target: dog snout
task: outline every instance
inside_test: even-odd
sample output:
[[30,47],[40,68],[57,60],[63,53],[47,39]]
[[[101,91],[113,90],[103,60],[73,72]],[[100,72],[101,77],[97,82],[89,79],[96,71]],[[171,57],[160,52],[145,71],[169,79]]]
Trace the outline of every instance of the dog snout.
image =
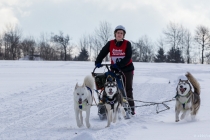
[[82,104],[82,98],[79,98],[78,103],[81,104]]
[[183,86],[180,86],[180,88],[183,88]]
[[109,90],[111,93],[112,89],[112,88],[110,88]]

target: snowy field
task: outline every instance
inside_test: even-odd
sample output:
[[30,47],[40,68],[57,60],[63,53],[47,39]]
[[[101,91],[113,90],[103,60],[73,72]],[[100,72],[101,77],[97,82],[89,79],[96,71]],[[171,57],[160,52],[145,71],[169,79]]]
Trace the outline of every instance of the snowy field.
[[[201,85],[201,106],[198,114],[196,120],[192,121],[188,118],[179,122],[175,123],[175,100],[166,104],[171,108],[169,110],[156,114],[156,106],[140,107],[136,109],[136,115],[128,120],[118,120],[114,125],[113,122],[109,128],[105,128],[107,123],[106,120],[100,121],[97,112],[97,107],[93,106],[91,109],[90,122],[92,127],[88,130],[86,127],[78,128],[76,124],[73,106],[73,90],[77,82],[81,85],[85,76],[91,73],[94,67],[94,62],[60,62],[38,61],[0,61],[0,140],[197,140],[210,139],[210,65],[192,64],[138,63],[134,63],[135,67],[134,80],[133,84],[134,92],[134,97],[136,100],[160,102],[172,99],[175,95],[175,90],[179,77],[184,75],[187,71],[191,72]],[[105,71],[102,68],[97,71]],[[140,102],[135,105],[142,105]],[[95,92],[95,97],[97,97]]]

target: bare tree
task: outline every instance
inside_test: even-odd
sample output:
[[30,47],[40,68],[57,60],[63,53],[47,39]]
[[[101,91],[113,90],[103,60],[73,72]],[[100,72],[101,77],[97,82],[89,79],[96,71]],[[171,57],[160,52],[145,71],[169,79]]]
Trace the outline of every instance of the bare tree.
[[20,57],[20,50],[19,46],[20,46],[21,33],[20,29],[16,26],[14,27],[10,25],[8,25],[7,28],[6,32],[3,34],[3,38],[5,49],[5,58],[6,60],[10,60],[13,59],[11,60],[19,59]]
[[150,41],[146,35],[142,37],[136,42],[132,42],[132,43],[139,53],[138,52],[139,56],[137,59],[141,62],[149,62],[153,61],[154,54],[153,51],[154,53],[154,48],[151,41]]
[[93,39],[94,47],[93,49],[95,53],[94,57],[95,55],[95,59],[96,59],[98,55],[102,45],[100,41],[99,41],[95,38]]
[[201,26],[197,26],[195,33],[195,37],[194,38],[196,42],[200,45],[201,45],[201,56],[202,54],[201,58],[201,62],[203,65],[204,61],[204,51],[208,49],[209,49],[210,43],[210,39],[209,28],[208,28],[204,26],[200,25]]
[[142,54],[144,43],[143,45],[143,41],[144,40],[140,39],[136,42],[133,42],[134,45],[132,45],[136,48],[137,48],[138,55],[140,55],[136,58],[137,59],[135,60],[142,61]]
[[161,36],[160,38],[157,42],[158,49],[159,48],[161,48],[165,49],[164,46],[165,45],[164,40]]
[[189,65],[191,58],[190,53],[191,51],[193,38],[189,30],[186,30],[186,33],[184,38],[186,45],[186,52],[185,50],[186,54],[186,59],[188,60],[186,60]]
[[142,58],[143,62],[152,62],[154,57],[154,48],[152,44],[152,43],[147,36],[145,36],[141,39],[143,40],[143,44],[144,44],[142,53],[143,57]]
[[167,25],[167,29],[163,31],[163,32],[165,36],[165,42],[175,49],[182,47],[180,46],[182,42],[183,31],[183,27],[181,25],[170,22],[168,26]]
[[29,55],[30,58],[28,59],[33,60],[34,53],[35,51],[35,47],[36,43],[34,39],[32,38],[34,37],[27,37],[29,38],[25,38],[21,43],[21,48],[24,56]]
[[[97,42],[96,40],[97,44],[99,44],[104,45],[100,47],[100,49],[108,42],[111,37],[113,33],[112,32],[111,24],[105,21],[101,22],[100,21],[100,25],[99,28],[95,30],[96,36]],[[108,56],[106,56],[106,61],[108,61]],[[98,53],[97,54],[98,56]]]
[[88,41],[89,38],[87,36],[83,35],[83,36],[80,40],[79,45],[81,48],[85,48],[87,50],[89,46],[89,39]]
[[40,43],[39,41],[38,46],[39,50],[38,50],[40,54],[40,57],[45,60],[59,60],[59,55],[60,57],[59,51],[56,50],[56,46],[54,49],[50,44],[50,40],[49,37],[50,39],[49,35],[43,33],[40,38],[41,38]]
[[[66,62],[67,58],[67,47],[69,43],[70,37],[69,39],[69,35],[64,36],[62,31],[61,33],[60,31],[60,34],[58,35],[52,35],[51,40],[56,43],[60,44],[63,48],[64,52],[64,59]],[[62,56],[62,51],[61,54]]]
[[89,58],[90,56],[89,60],[92,60],[92,57],[91,59],[92,55],[91,53],[94,45],[94,38],[90,35],[88,36],[89,44]]

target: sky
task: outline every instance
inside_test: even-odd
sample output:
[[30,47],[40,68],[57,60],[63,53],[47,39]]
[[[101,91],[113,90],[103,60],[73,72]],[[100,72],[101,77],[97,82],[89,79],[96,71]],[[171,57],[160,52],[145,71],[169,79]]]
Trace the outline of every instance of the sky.
[[154,42],[158,40],[162,34],[163,31],[170,22],[181,24],[193,33],[197,25],[203,25],[208,27],[210,24],[210,12],[209,10],[210,0],[175,0],[171,1],[167,0],[113,0],[42,0],[0,0],[0,32],[4,31],[7,24],[17,24],[22,29],[24,36],[32,36],[39,38],[41,34],[45,33],[50,34],[51,32],[56,33],[62,32],[69,35],[73,42],[78,42],[85,35],[90,35],[94,34],[95,29],[99,28],[100,22],[106,21],[106,22],[110,23],[113,30],[118,25],[122,25],[127,29],[126,39],[136,41],[143,36],[146,35]]
[[[80,128],[77,127],[74,109],[74,104],[73,93],[76,83],[82,86],[85,75],[90,75],[94,68],[94,62],[64,61],[22,61],[0,61],[0,138],[2,140],[123,140],[205,140],[210,139],[210,115],[209,110],[210,92],[210,65],[200,64],[150,63],[134,62],[135,69],[133,83],[133,93],[134,99],[140,101],[160,103],[164,101],[171,100],[176,94],[176,89],[179,79],[186,79],[185,74],[188,70],[196,78],[200,85],[201,89],[201,105],[198,113],[195,119],[191,120],[189,116],[179,122],[175,122],[175,101],[166,102],[170,109],[156,114],[156,106],[135,107],[136,114],[129,119],[125,120],[123,119],[119,120],[115,123],[111,123],[110,127],[106,128],[107,120],[100,120],[97,114],[98,110],[96,106],[91,106],[90,120],[91,127],[88,129],[85,124],[85,112],[83,112],[83,121],[84,125]],[[102,73],[108,70],[104,67],[95,70],[96,73]],[[145,104],[135,101],[135,106],[140,106]],[[97,104],[98,98],[96,92],[93,92]],[[164,109],[160,104],[159,110]]]

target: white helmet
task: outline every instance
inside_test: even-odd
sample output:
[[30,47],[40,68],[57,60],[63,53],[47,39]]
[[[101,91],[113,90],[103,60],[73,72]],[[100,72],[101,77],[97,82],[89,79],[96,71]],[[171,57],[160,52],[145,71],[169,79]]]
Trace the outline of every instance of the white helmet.
[[125,34],[126,32],[126,30],[124,26],[120,25],[119,25],[115,28],[114,32],[115,34],[117,30],[123,30]]

